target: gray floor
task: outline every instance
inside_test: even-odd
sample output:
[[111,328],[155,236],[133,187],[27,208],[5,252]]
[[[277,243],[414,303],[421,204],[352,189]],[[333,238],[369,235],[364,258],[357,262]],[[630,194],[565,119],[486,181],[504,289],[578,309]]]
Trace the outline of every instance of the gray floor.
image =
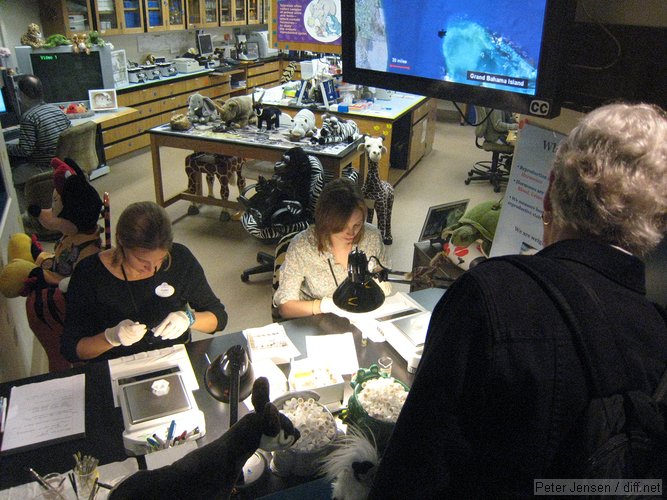
[[[262,250],[272,253],[273,248],[258,241],[246,233],[237,221],[220,222],[220,208],[209,206],[202,207],[199,216],[186,216],[189,202],[181,201],[167,208],[173,220],[175,240],[188,246],[201,262],[210,284],[225,305],[229,314],[229,322],[225,332],[233,332],[270,323],[271,278],[269,274],[252,276],[249,283],[241,283],[240,276],[242,270],[254,265],[257,251]],[[474,142],[474,129],[469,126],[461,127],[457,121],[438,121],[433,151],[418,163],[412,171],[396,185],[392,222],[394,243],[389,248],[392,268],[409,271],[412,262],[413,244],[418,237],[429,206],[469,198],[471,205],[487,200],[500,198],[503,193],[494,193],[491,185],[485,181],[464,186],[464,180],[473,163],[478,160],[488,159],[489,154],[476,148]],[[109,161],[111,173],[91,182],[100,193],[106,191],[110,193],[112,232],[118,216],[126,205],[134,201],[155,200],[150,151],[145,149],[133,154]],[[164,180],[166,196],[174,195],[186,185],[183,161],[188,152],[176,149],[162,149],[163,171],[169,172]],[[271,164],[259,164],[247,171],[248,178],[256,178],[258,172],[271,175]],[[407,291],[407,285],[396,285],[394,289]],[[236,186],[232,186],[231,198],[237,197]]]

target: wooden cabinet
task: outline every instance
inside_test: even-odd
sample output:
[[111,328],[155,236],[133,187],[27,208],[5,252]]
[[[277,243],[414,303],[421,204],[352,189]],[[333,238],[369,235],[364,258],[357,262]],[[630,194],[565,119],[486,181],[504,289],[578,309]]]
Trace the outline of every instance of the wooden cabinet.
[[99,32],[103,35],[128,34],[139,33],[144,32],[143,0],[96,0],[97,9],[96,14],[96,25]]
[[73,33],[87,33],[93,29],[93,20],[90,0],[39,0],[39,9],[41,26],[45,37],[55,34],[62,34],[69,36]]
[[254,66],[248,66],[246,70],[246,85],[248,94],[253,92],[256,87],[273,87],[279,84],[281,73],[279,60]]
[[144,0],[147,15],[146,24],[146,31],[150,32],[154,31],[177,30],[185,29],[185,11],[184,0]]
[[220,18],[220,25],[223,26],[246,25],[246,4],[245,0],[219,0]]
[[151,128],[169,122],[172,116],[179,113],[187,113],[187,100],[190,95],[196,92],[213,99],[221,98],[226,99],[232,91],[230,84],[232,76],[228,73],[220,75],[205,75],[177,81],[170,81],[131,91],[120,93],[118,97],[118,104],[122,107],[132,107],[138,112],[103,124],[103,140],[107,160],[150,145],[149,135],[144,133]]
[[219,26],[219,19],[218,0],[188,0],[187,3],[188,8],[187,13],[188,18],[187,23],[188,28],[192,28],[215,27]]
[[413,168],[420,159],[431,151],[435,133],[435,125],[437,117],[437,101],[434,99],[428,99],[412,112],[412,126],[410,132],[410,141],[407,166],[408,170]]

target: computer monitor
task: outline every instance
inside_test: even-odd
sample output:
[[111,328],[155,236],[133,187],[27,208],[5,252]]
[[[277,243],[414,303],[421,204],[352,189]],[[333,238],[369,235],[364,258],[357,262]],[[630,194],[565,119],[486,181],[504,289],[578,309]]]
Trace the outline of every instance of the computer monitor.
[[211,34],[199,33],[196,40],[197,46],[198,51],[201,56],[208,56],[214,53]]
[[0,95],[0,123],[4,129],[18,124],[20,119],[20,112],[15,92],[13,88],[14,83],[12,78],[3,74],[3,83]]
[[518,0],[511,2],[499,2],[495,0],[446,0],[387,2],[372,0],[343,0],[341,4],[343,33],[342,42],[343,77],[346,82],[407,92],[437,98],[545,117],[557,116],[560,112],[559,83],[562,61],[561,44],[563,28],[573,18],[576,5],[572,0]]

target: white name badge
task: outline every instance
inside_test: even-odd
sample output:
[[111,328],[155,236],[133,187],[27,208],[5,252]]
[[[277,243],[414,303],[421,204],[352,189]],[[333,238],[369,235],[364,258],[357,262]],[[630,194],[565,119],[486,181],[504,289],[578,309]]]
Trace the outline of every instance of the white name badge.
[[175,291],[174,287],[169,284],[165,282],[162,283],[155,288],[155,294],[160,297],[164,298],[169,297],[173,295]]

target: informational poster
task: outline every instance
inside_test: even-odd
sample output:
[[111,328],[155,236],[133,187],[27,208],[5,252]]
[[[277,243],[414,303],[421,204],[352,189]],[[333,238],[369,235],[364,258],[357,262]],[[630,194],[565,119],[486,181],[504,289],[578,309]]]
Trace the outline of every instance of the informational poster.
[[274,0],[273,18],[274,44],[277,48],[285,50],[309,50],[318,52],[341,53],[341,0]]
[[543,227],[541,219],[543,208],[543,199],[548,187],[550,171],[558,143],[566,136],[557,132],[528,123],[523,123],[515,149],[511,171],[503,204],[490,255],[491,257],[510,254],[532,254],[543,248]]

